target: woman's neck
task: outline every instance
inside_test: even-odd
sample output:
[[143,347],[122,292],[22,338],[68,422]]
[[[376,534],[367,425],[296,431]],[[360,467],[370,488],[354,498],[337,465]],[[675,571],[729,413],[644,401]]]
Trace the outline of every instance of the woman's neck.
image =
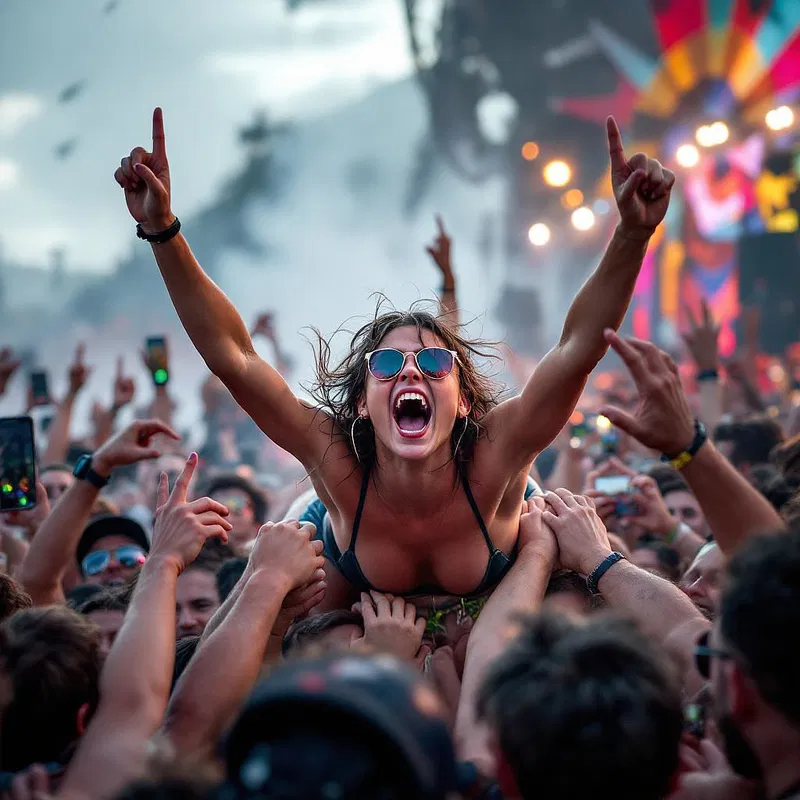
[[379,453],[372,471],[379,496],[397,513],[413,516],[429,515],[443,509],[446,505],[457,482],[455,462],[450,458],[449,452],[438,452],[423,460],[412,460]]

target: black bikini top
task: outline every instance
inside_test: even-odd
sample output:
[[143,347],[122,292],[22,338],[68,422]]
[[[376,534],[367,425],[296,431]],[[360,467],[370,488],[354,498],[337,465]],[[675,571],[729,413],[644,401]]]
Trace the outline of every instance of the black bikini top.
[[[349,547],[344,553],[340,551],[333,534],[330,517],[326,515],[322,533],[325,554],[337,567],[342,574],[354,588],[362,592],[375,591],[389,593],[372,585],[364,575],[355,552],[356,543],[368,488],[369,474],[366,470],[363,479]],[[497,585],[514,563],[516,552],[510,557],[497,548],[492,541],[476,503],[466,476],[462,476],[462,484],[468,501],[480,529],[489,552],[489,560],[482,580],[477,588],[463,597],[469,598],[482,596]],[[452,595],[440,586],[428,584],[416,587],[411,591],[403,594],[408,597],[427,595]]]

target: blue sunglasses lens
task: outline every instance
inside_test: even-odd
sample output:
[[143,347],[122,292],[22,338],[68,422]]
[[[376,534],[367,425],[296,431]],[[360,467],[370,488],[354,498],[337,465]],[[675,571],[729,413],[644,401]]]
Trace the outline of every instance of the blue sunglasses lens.
[[379,350],[371,354],[369,361],[369,369],[372,375],[379,380],[385,380],[393,378],[403,369],[404,357],[398,350]]
[[108,551],[99,550],[89,554],[82,560],[82,568],[85,575],[90,576],[94,576],[100,574],[108,565],[110,561],[110,555]]
[[417,353],[417,362],[421,371],[429,377],[435,379],[441,379],[446,377],[452,372],[454,365],[454,358],[452,353],[444,348],[434,347],[430,347],[422,350]]

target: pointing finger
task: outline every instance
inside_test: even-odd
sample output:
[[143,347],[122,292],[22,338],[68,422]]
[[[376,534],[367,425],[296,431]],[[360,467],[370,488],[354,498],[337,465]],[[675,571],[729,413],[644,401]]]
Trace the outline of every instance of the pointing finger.
[[124,357],[120,356],[117,360],[116,377],[117,380],[121,380],[123,376],[124,370]]
[[446,236],[446,233],[442,217],[440,214],[436,214],[435,219],[439,234],[442,236]]
[[627,165],[623,149],[621,133],[617,124],[613,116],[607,117],[607,129],[609,150],[612,172],[624,175]]
[[85,343],[79,343],[76,348],[76,352],[75,359],[77,365],[83,366],[84,362],[85,350]]
[[185,503],[188,492],[188,488],[197,465],[198,457],[196,453],[192,453],[187,460],[185,467],[176,481],[171,498],[177,503]]
[[154,108],[153,116],[152,129],[153,149],[152,151],[154,156],[166,157],[165,136],[163,118],[163,113],[161,107]]
[[165,505],[169,498],[169,488],[168,477],[165,472],[160,472],[157,488],[157,507],[159,508]]

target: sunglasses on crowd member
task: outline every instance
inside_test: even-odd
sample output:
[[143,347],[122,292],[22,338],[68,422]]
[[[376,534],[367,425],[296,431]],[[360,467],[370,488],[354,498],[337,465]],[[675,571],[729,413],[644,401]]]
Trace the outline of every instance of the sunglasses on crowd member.
[[721,660],[727,660],[732,658],[731,654],[725,651],[708,646],[710,632],[706,631],[699,637],[694,651],[695,665],[698,672],[705,679],[710,679],[711,671],[710,667],[712,658],[717,658]]
[[246,510],[252,510],[252,503],[239,497],[232,496],[228,497],[222,497],[217,500],[226,507],[231,514],[240,514]]
[[451,374],[458,359],[456,352],[439,347],[426,347],[416,352],[404,353],[396,349],[388,348],[376,350],[366,354],[366,358],[369,371],[377,380],[386,381],[395,378],[402,370],[408,355],[413,355],[419,371],[429,378],[435,380],[441,380]]
[[85,556],[81,564],[84,575],[89,576],[95,576],[105,571],[108,567],[113,556],[122,568],[134,568],[142,566],[146,559],[146,553],[139,547],[135,545],[126,545],[110,550],[100,550],[94,551]]

